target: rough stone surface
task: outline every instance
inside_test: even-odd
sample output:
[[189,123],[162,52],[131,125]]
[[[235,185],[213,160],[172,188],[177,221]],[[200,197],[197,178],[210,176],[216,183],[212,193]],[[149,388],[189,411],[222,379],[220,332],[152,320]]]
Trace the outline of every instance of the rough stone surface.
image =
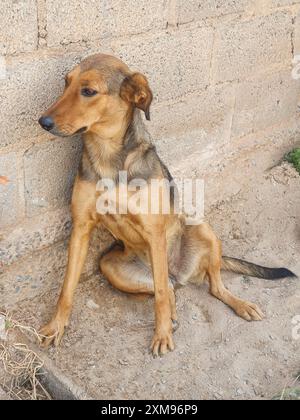
[[[300,146],[300,123],[292,119],[281,126],[268,128],[265,132],[256,133],[243,137],[234,138],[227,142],[216,144],[212,138],[208,138],[199,131],[189,133],[180,137],[169,138],[157,144],[157,148],[161,157],[175,177],[196,177],[205,180],[205,209],[212,207],[220,198],[226,200],[231,194],[235,194],[241,190],[242,182],[253,175],[253,171],[262,173],[279,162],[285,154],[293,148]],[[183,146],[178,154],[178,149],[173,145],[176,141]],[[245,167],[244,163],[250,153],[253,157]]]
[[239,22],[235,24],[229,23],[218,29],[215,44],[215,52],[213,62],[213,77],[216,82],[229,81],[250,77],[257,72],[265,72],[268,67],[284,63],[290,63],[292,47],[291,44],[291,35],[293,30],[292,21],[292,15],[284,11],[244,22]]
[[[152,111],[152,118],[151,123],[147,123],[154,140],[160,141],[173,135],[182,135],[191,131],[199,130],[206,133],[207,137],[218,137],[219,141],[230,138],[231,123],[235,97],[234,88],[229,85],[225,86],[211,87],[201,94],[197,95],[189,95],[173,103],[169,103],[155,104]],[[181,146],[178,142],[175,146],[180,150]]]
[[1,127],[0,132],[1,140],[1,147],[10,146],[20,146],[20,142],[26,144],[36,136],[46,136],[37,122],[42,113],[46,110],[61,93],[64,85],[64,77],[67,71],[70,71],[74,65],[78,63],[82,57],[86,55],[86,52],[74,52],[60,55],[54,54],[44,54],[18,58],[7,60],[7,77],[0,81],[0,92],[1,104],[0,115]]
[[292,5],[299,4],[300,2],[300,0],[271,0],[271,5],[274,7],[279,7]]
[[252,1],[246,0],[217,0],[213,1],[209,0],[200,1],[192,0],[178,0],[178,11],[179,17],[178,19],[179,23],[188,23],[193,21],[198,20],[220,16],[244,11],[246,6]]
[[47,0],[47,17],[48,45],[52,46],[77,42],[84,41],[96,40],[100,41],[103,37],[112,36],[120,36],[146,32],[154,30],[159,28],[164,29],[167,23],[166,16],[166,1],[154,0],[151,2],[144,0],[138,1],[130,0],[125,2],[120,0],[87,0],[76,2],[69,0]]
[[[19,182],[19,159],[15,153],[9,153],[4,155],[0,156],[0,175],[7,177],[9,182],[6,185],[0,184],[0,229],[12,224],[17,224],[22,214],[22,204],[20,199]],[[0,236],[1,238],[1,231]]]
[[32,253],[52,245],[53,244],[65,240],[69,236],[71,228],[71,218],[69,209],[64,207],[64,208],[47,213],[47,217],[43,214],[37,216],[33,218],[27,219],[24,224],[15,226],[11,229],[1,235],[0,240],[0,260],[2,264],[0,267],[0,274],[3,274],[7,267],[22,258],[26,257]]
[[294,45],[294,51],[295,55],[299,55],[300,57],[300,9],[296,17],[295,22],[295,28]]
[[41,145],[37,145],[28,150],[24,156],[25,191],[26,207],[26,214],[30,217],[42,212],[56,208],[62,207],[68,203],[70,199],[75,176],[76,175],[81,154],[81,148],[82,144],[79,138],[67,138],[65,139],[57,139]]
[[38,253],[33,254],[13,266],[0,276],[0,292],[3,297],[2,304],[4,308],[8,309],[20,300],[45,293],[54,286],[57,282],[62,280],[66,264],[67,254],[67,243],[62,243],[57,245],[52,245],[51,250],[46,249]]
[[[62,284],[66,270],[67,258],[67,252],[69,240],[56,243],[49,247],[43,248],[37,252],[26,255],[26,258],[20,258],[17,262],[6,268],[4,272],[0,273],[0,293],[3,298],[1,303],[5,309],[11,308],[21,300],[38,296],[43,295],[58,284]],[[113,239],[108,233],[100,229],[94,231],[91,239],[90,250],[82,275],[82,279],[89,276],[94,273],[99,273],[99,259],[102,252],[112,243]]]
[[119,40],[112,43],[113,49],[117,55],[125,61],[131,66],[145,73],[149,78],[150,83],[156,97],[160,100],[167,100],[176,98],[189,93],[205,89],[209,85],[211,52],[213,43],[213,32],[211,28],[202,28],[191,31],[182,31],[173,33],[166,33],[156,36],[136,38],[136,39]]
[[34,50],[37,46],[37,9],[35,0],[19,0],[15,1],[9,0],[1,0],[0,31],[0,54],[12,54]]
[[300,83],[292,79],[290,69],[285,71],[268,77],[262,77],[256,78],[250,81],[240,83],[237,88],[236,103],[232,131],[232,136],[237,137],[261,130],[270,126],[274,125],[279,121],[284,121],[296,115],[297,107],[297,103],[300,97]]

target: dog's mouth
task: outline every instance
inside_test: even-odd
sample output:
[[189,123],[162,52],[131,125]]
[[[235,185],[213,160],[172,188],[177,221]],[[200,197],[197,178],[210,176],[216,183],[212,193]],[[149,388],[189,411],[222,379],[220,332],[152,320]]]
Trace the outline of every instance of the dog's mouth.
[[85,133],[87,131],[88,127],[83,127],[72,133],[68,133],[60,130],[56,128],[53,128],[53,129],[49,131],[52,135],[65,138],[70,137],[72,137],[81,134]]
[[87,131],[88,127],[83,127],[81,128],[74,133],[74,135],[85,133]]
[[45,115],[40,118],[38,122],[43,129],[55,136],[64,137],[70,137],[81,134],[87,132],[88,128],[87,126],[84,126],[79,129],[75,131],[74,132],[74,128],[71,124],[67,123],[63,123],[59,126],[60,125],[56,125],[54,118],[50,115]]

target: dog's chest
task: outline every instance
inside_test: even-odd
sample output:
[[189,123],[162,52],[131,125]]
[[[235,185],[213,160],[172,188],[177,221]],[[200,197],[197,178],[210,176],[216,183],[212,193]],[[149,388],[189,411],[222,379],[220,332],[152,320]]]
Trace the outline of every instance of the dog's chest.
[[145,245],[145,240],[143,236],[143,230],[141,226],[132,219],[131,215],[107,214],[101,216],[101,224],[113,235],[115,239],[123,241],[128,247],[135,248],[143,248]]

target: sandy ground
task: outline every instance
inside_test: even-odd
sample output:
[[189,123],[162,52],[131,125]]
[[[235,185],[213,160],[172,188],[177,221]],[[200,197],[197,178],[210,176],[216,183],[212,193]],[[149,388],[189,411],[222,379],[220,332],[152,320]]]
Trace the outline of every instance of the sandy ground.
[[[65,374],[86,390],[87,394],[93,398],[106,399],[258,399],[272,398],[292,383],[300,368],[299,352],[300,342],[292,338],[292,319],[300,313],[300,282],[296,279],[273,282],[248,278],[225,273],[223,277],[228,288],[237,295],[260,305],[266,315],[266,320],[258,323],[249,323],[239,318],[226,306],[209,295],[207,284],[200,287],[191,285],[177,292],[177,302],[180,326],[175,335],[176,350],[161,358],[153,359],[148,350],[154,328],[153,299],[148,297],[130,296],[115,291],[99,274],[81,283],[78,290],[71,323],[60,348],[47,350],[47,354]],[[262,178],[253,182],[231,199],[217,204],[207,213],[207,218],[224,242],[224,254],[237,257],[245,257],[254,262],[277,266],[286,266],[300,275],[300,229],[299,225],[300,203],[299,175],[286,163],[265,173]],[[29,322],[37,327],[49,319],[59,292],[56,288],[42,298],[22,303],[20,310]]]

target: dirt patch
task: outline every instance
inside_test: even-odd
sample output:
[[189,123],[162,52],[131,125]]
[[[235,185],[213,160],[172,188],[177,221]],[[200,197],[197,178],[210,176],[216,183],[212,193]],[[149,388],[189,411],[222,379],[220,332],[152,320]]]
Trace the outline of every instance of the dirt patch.
[[[300,340],[292,339],[293,318],[300,313],[300,283],[298,279],[290,279],[274,282],[224,274],[224,280],[229,289],[237,295],[260,305],[267,317],[261,323],[248,323],[239,318],[226,306],[209,295],[207,286],[197,287],[192,285],[177,291],[177,302],[180,326],[175,335],[176,350],[162,358],[153,359],[148,350],[154,326],[153,311],[153,298],[129,296],[116,291],[99,274],[80,284],[76,296],[76,301],[70,325],[59,350],[52,348],[46,353],[59,369],[83,388],[90,397],[102,399],[259,399],[271,398],[294,386],[295,377],[300,368],[299,352]],[[290,165],[284,163],[255,180],[247,183],[247,187],[230,199],[217,203],[206,216],[224,243],[224,254],[237,257],[245,257],[251,261],[272,266],[285,266],[300,274],[300,230],[299,225],[300,203],[300,176]],[[60,279],[53,290],[42,297],[23,303],[17,315],[28,319],[34,327],[38,327],[49,319],[53,311],[61,283]]]

